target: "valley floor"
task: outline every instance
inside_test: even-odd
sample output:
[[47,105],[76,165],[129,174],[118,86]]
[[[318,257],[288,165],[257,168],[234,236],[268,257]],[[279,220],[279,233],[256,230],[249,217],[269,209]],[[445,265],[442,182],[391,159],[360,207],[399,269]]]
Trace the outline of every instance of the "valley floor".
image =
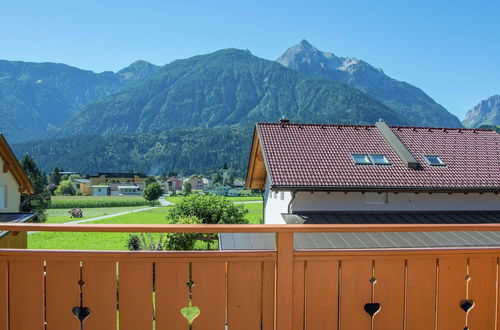
[[[28,247],[31,249],[56,249],[79,250],[127,250],[128,233],[75,233],[53,232],[39,232],[28,235]],[[166,216],[170,206],[164,206],[156,207],[139,212],[134,212],[145,208],[145,206],[134,206],[130,207],[83,208],[84,218],[70,218],[68,211],[70,209],[48,209],[48,223],[66,223],[72,221],[90,219],[97,217],[108,216],[119,213],[128,212],[133,212],[131,213],[114,216],[109,218],[85,222],[80,225],[84,226],[89,224],[161,224],[166,222]],[[248,197],[244,198],[229,198],[237,203],[243,203],[245,207],[249,212],[246,216],[250,223],[257,224],[262,221],[262,205],[260,197]],[[171,202],[179,201],[181,197],[167,198]],[[197,248],[204,249],[205,243],[201,243]]]

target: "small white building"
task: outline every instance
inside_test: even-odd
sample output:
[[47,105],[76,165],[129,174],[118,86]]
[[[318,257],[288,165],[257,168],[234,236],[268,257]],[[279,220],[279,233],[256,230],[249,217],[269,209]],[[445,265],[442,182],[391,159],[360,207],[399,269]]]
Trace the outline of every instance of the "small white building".
[[92,195],[95,196],[109,196],[111,193],[109,185],[93,185],[92,187],[91,185],[92,191]]

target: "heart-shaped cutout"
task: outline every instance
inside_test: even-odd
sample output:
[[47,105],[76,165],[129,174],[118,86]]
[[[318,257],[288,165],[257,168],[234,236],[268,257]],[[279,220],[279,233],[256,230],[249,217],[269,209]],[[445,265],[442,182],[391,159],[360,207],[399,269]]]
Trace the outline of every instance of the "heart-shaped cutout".
[[190,306],[188,307],[184,307],[181,309],[181,313],[183,316],[183,317],[187,319],[189,325],[192,325],[193,321],[200,315],[200,310],[198,307],[194,306]]
[[364,310],[372,317],[379,311],[381,307],[379,303],[368,303],[364,305]]
[[462,300],[460,303],[460,307],[463,311],[467,313],[468,311],[474,307],[474,301],[470,299],[466,300]]
[[89,316],[91,312],[89,307],[74,307],[72,310],[73,315],[80,320],[81,323]]

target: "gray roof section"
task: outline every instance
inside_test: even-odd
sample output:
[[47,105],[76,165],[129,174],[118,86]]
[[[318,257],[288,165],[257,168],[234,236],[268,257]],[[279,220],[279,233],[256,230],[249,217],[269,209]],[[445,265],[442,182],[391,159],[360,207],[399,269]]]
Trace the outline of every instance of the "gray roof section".
[[[374,249],[397,248],[447,248],[470,247],[500,247],[500,231],[473,231],[469,232],[459,231],[449,231],[445,232],[400,232],[358,233],[301,233],[295,234],[294,241],[295,249]],[[411,224],[415,223],[432,224],[494,223],[500,223],[500,211],[492,211],[482,212],[377,212],[367,213],[353,212],[282,214],[287,223],[323,224],[333,224],[394,223]],[[220,234],[220,246],[222,250],[275,250],[275,238],[273,233],[260,234],[256,233],[247,234],[241,233],[235,234]]]
[[287,224],[375,224],[379,223],[384,224],[469,224],[492,223],[500,223],[500,211],[433,211],[411,212],[404,212],[395,211],[391,212],[298,212],[290,214],[281,214]]
[[[21,223],[27,222],[30,219],[36,214],[32,213],[0,213],[0,222],[4,222]],[[0,239],[9,233],[9,231],[0,231]]]

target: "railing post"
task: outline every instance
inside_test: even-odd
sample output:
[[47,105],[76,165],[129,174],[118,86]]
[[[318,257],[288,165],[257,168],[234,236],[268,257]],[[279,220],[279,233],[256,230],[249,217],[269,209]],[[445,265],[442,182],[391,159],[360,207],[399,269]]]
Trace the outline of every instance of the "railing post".
[[276,236],[277,262],[276,309],[276,330],[288,330],[292,329],[293,311],[293,302],[292,298],[293,294],[293,254],[294,250],[293,233],[277,233]]

